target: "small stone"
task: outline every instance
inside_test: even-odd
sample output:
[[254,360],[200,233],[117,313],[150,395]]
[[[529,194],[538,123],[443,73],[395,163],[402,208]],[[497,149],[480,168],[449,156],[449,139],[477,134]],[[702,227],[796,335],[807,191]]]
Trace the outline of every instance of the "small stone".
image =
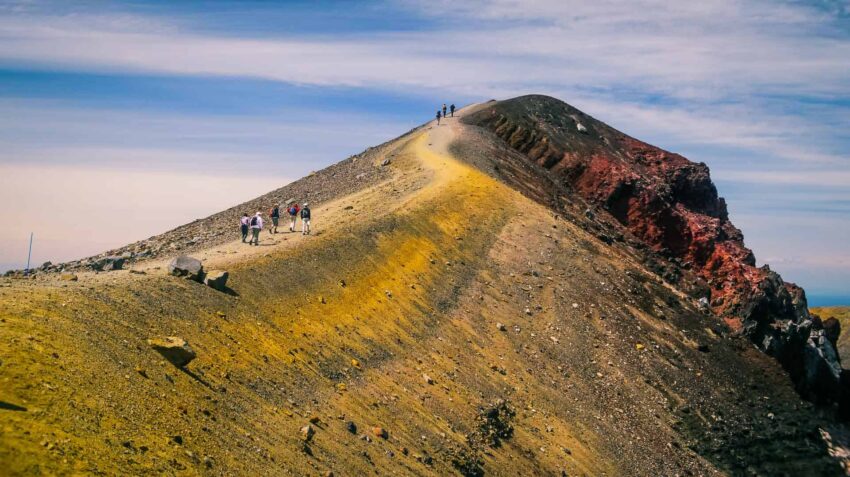
[[309,424],[304,426],[300,429],[300,431],[302,438],[305,442],[309,442],[311,440],[315,433],[315,431],[312,425]]
[[635,346],[635,348],[639,351],[643,350],[646,347],[643,344],[639,343],[638,342]]
[[434,380],[429,376],[428,375],[423,373],[422,377],[427,384],[432,385],[434,384]]
[[208,286],[216,290],[221,291],[227,291],[226,283],[229,275],[227,271],[217,270],[212,270],[206,274],[204,279],[204,283]]
[[176,366],[181,368],[186,366],[190,362],[196,358],[196,353],[185,340],[179,337],[167,337],[163,339],[156,338],[148,340],[148,344],[156,351],[161,354],[164,358]]
[[349,433],[354,434],[358,433],[357,432],[357,428],[356,424],[352,421],[348,421],[346,424],[346,429]]
[[502,323],[498,323],[497,322],[496,327],[499,331],[506,331],[506,326]]

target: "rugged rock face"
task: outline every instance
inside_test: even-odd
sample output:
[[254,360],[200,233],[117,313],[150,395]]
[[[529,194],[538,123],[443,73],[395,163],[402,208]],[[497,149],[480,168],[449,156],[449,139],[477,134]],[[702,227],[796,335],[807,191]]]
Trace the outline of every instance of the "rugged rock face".
[[766,266],[757,268],[754,255],[744,244],[742,232],[730,222],[726,206],[710,179],[708,167],[630,137],[554,98],[534,95],[493,103],[464,119],[469,124],[480,126],[494,133],[560,185],[610,214],[622,230],[650,248],[654,260],[668,262],[663,278],[688,290],[697,298],[707,299],[711,309],[735,331],[750,338],[759,348],[777,358],[790,373],[802,395],[817,402],[835,402],[839,400],[841,368],[835,345],[835,328],[825,332],[822,325],[808,314],[804,290],[784,280]]

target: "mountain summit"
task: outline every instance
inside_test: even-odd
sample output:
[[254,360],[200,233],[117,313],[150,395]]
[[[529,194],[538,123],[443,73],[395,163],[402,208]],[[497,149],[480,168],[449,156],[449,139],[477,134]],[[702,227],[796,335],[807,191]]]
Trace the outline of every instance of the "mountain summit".
[[[102,255],[59,265],[46,264],[31,279],[12,273],[0,286],[0,459],[10,474],[374,475],[843,475],[846,427],[837,418],[847,385],[835,348],[838,327],[808,314],[804,292],[755,262],[710,180],[707,167],[633,139],[552,97],[526,96],[470,106],[438,125],[433,122],[249,202]],[[314,235],[261,233],[259,247],[249,247],[239,241],[239,216],[292,200],[311,203]]]

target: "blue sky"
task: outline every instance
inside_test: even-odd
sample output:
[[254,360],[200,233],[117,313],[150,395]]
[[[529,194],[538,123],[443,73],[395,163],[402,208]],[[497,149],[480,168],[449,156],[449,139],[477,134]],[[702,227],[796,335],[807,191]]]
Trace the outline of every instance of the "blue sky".
[[578,2],[557,0],[323,2],[221,1],[208,2],[0,1],[0,217],[7,225],[0,234],[0,269],[23,266],[29,232],[36,232],[35,262],[70,259],[143,238],[249,198],[395,136],[430,118],[435,105],[450,101],[458,104],[530,93],[552,94],[631,135],[708,164],[736,222],[759,259],[805,287],[814,303],[850,302],[850,45],[850,1],[805,2],[710,0],[695,3],[653,0]]

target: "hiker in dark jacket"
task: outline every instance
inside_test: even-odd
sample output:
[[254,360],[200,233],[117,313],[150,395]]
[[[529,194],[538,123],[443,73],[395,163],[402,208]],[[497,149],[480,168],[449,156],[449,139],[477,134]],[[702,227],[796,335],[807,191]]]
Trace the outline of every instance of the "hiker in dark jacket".
[[248,214],[244,213],[240,220],[240,225],[242,237],[242,242],[245,243],[249,232],[250,220]]
[[443,117],[447,117],[447,107],[445,103],[442,106],[442,115]]
[[270,216],[272,221],[272,225],[270,227],[270,233],[276,234],[280,216],[279,207],[280,206],[276,205],[270,210]]
[[451,117],[453,117],[454,113],[456,108],[454,104],[452,104],[451,103],[450,108]]
[[436,118],[438,126],[440,124],[441,114],[440,110],[438,110],[436,114]]
[[311,212],[309,206],[309,204],[305,202],[300,212],[302,221],[302,235],[309,235],[310,233]]

